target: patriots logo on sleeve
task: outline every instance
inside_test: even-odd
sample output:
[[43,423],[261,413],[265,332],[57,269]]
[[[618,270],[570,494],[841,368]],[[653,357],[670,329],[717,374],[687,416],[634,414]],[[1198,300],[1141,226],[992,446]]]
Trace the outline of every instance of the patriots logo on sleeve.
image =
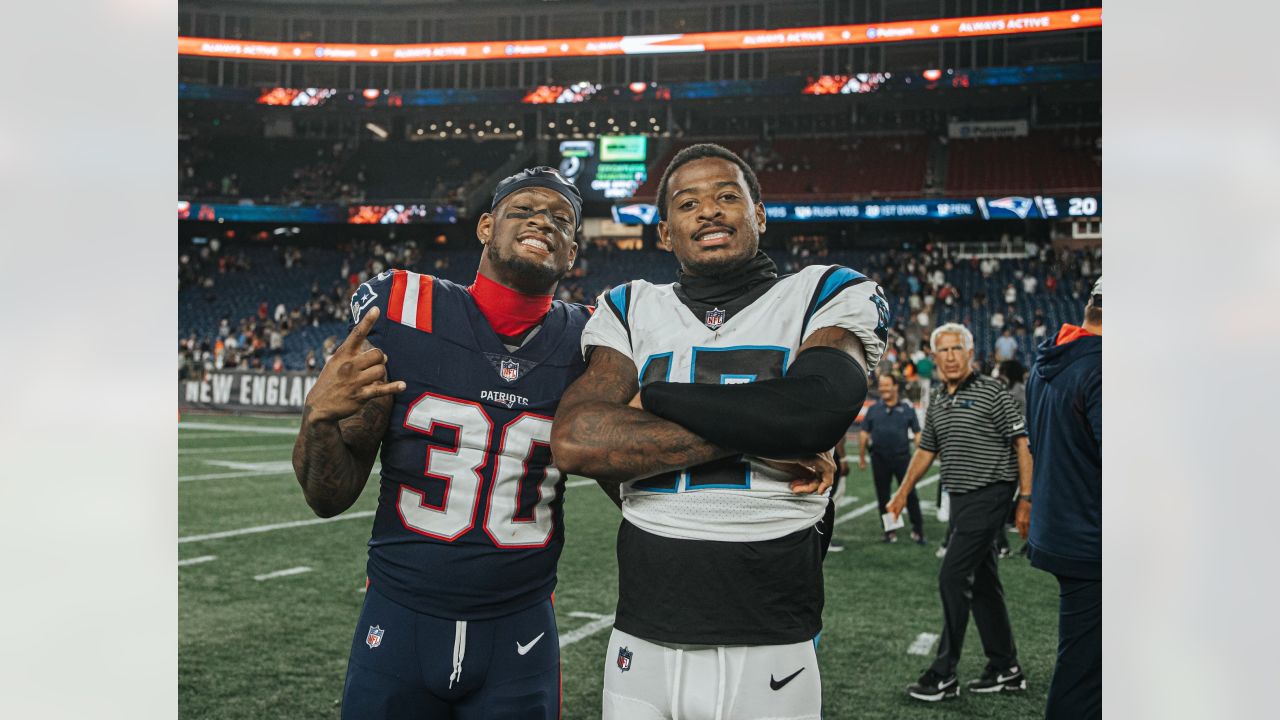
[[352,323],[358,323],[367,308],[377,299],[378,295],[369,282],[360,285],[352,296],[351,303]]

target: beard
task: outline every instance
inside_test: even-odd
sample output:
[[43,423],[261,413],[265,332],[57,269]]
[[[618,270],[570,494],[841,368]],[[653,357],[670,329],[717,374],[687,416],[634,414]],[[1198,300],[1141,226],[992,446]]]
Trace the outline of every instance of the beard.
[[498,247],[496,243],[490,243],[485,249],[491,265],[496,272],[500,273],[506,282],[515,289],[526,294],[542,294],[559,282],[567,272],[567,267],[558,270],[545,264],[533,262],[516,254],[514,245],[509,245],[504,249]]
[[721,278],[735,274],[755,257],[758,243],[756,247],[747,246],[743,248],[741,252],[733,255],[723,255],[719,257],[685,261],[680,261],[685,272],[698,277],[713,279]]

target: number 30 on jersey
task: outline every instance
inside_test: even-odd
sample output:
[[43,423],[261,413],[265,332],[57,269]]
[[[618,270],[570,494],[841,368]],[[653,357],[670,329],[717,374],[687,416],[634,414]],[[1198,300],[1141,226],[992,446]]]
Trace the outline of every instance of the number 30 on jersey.
[[[455,540],[474,528],[484,478],[482,471],[491,458],[495,458],[483,528],[497,547],[524,548],[545,546],[554,530],[552,505],[562,473],[550,463],[551,418],[525,412],[501,429],[496,450],[490,450],[494,424],[479,403],[427,393],[414,402],[406,413],[405,427],[436,438],[441,429],[448,428],[456,433],[452,444],[433,444],[428,447],[424,475],[444,482],[444,495],[440,505],[430,504],[421,490],[401,484],[397,507],[404,526],[417,533],[449,542]],[[537,486],[537,504],[521,508],[520,498],[526,495],[525,486],[545,467],[544,475]]]

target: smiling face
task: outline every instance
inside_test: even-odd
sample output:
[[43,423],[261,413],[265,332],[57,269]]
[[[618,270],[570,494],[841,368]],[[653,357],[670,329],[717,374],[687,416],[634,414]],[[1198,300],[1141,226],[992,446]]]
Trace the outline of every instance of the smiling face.
[[477,235],[485,247],[478,272],[488,278],[523,293],[532,294],[551,294],[557,282],[572,268],[578,249],[575,239],[575,214],[568,200],[558,192],[543,187],[528,187],[517,191],[502,200],[494,210],[481,216],[477,226]]
[[891,406],[896,404],[898,399],[898,389],[895,381],[891,376],[884,375],[879,378],[878,387],[880,395],[886,404]]
[[694,276],[717,277],[731,272],[756,255],[760,235],[765,229],[765,211],[762,203],[753,203],[742,170],[734,163],[720,158],[710,157],[691,161],[674,170],[668,183],[668,218],[658,224],[660,246],[674,252],[684,271]]

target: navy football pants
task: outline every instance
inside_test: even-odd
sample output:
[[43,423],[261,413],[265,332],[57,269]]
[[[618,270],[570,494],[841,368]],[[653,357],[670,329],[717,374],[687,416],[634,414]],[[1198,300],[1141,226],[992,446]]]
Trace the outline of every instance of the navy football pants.
[[1102,673],[1102,601],[1100,580],[1086,580],[1057,576],[1060,584],[1060,604],[1058,653],[1049,692],[1046,711],[1046,720],[1090,720],[1101,717]]
[[470,720],[554,720],[561,714],[559,637],[550,600],[523,611],[493,620],[458,622],[417,613],[387,599],[369,587],[352,645],[342,702],[342,719],[431,720],[441,719]]

